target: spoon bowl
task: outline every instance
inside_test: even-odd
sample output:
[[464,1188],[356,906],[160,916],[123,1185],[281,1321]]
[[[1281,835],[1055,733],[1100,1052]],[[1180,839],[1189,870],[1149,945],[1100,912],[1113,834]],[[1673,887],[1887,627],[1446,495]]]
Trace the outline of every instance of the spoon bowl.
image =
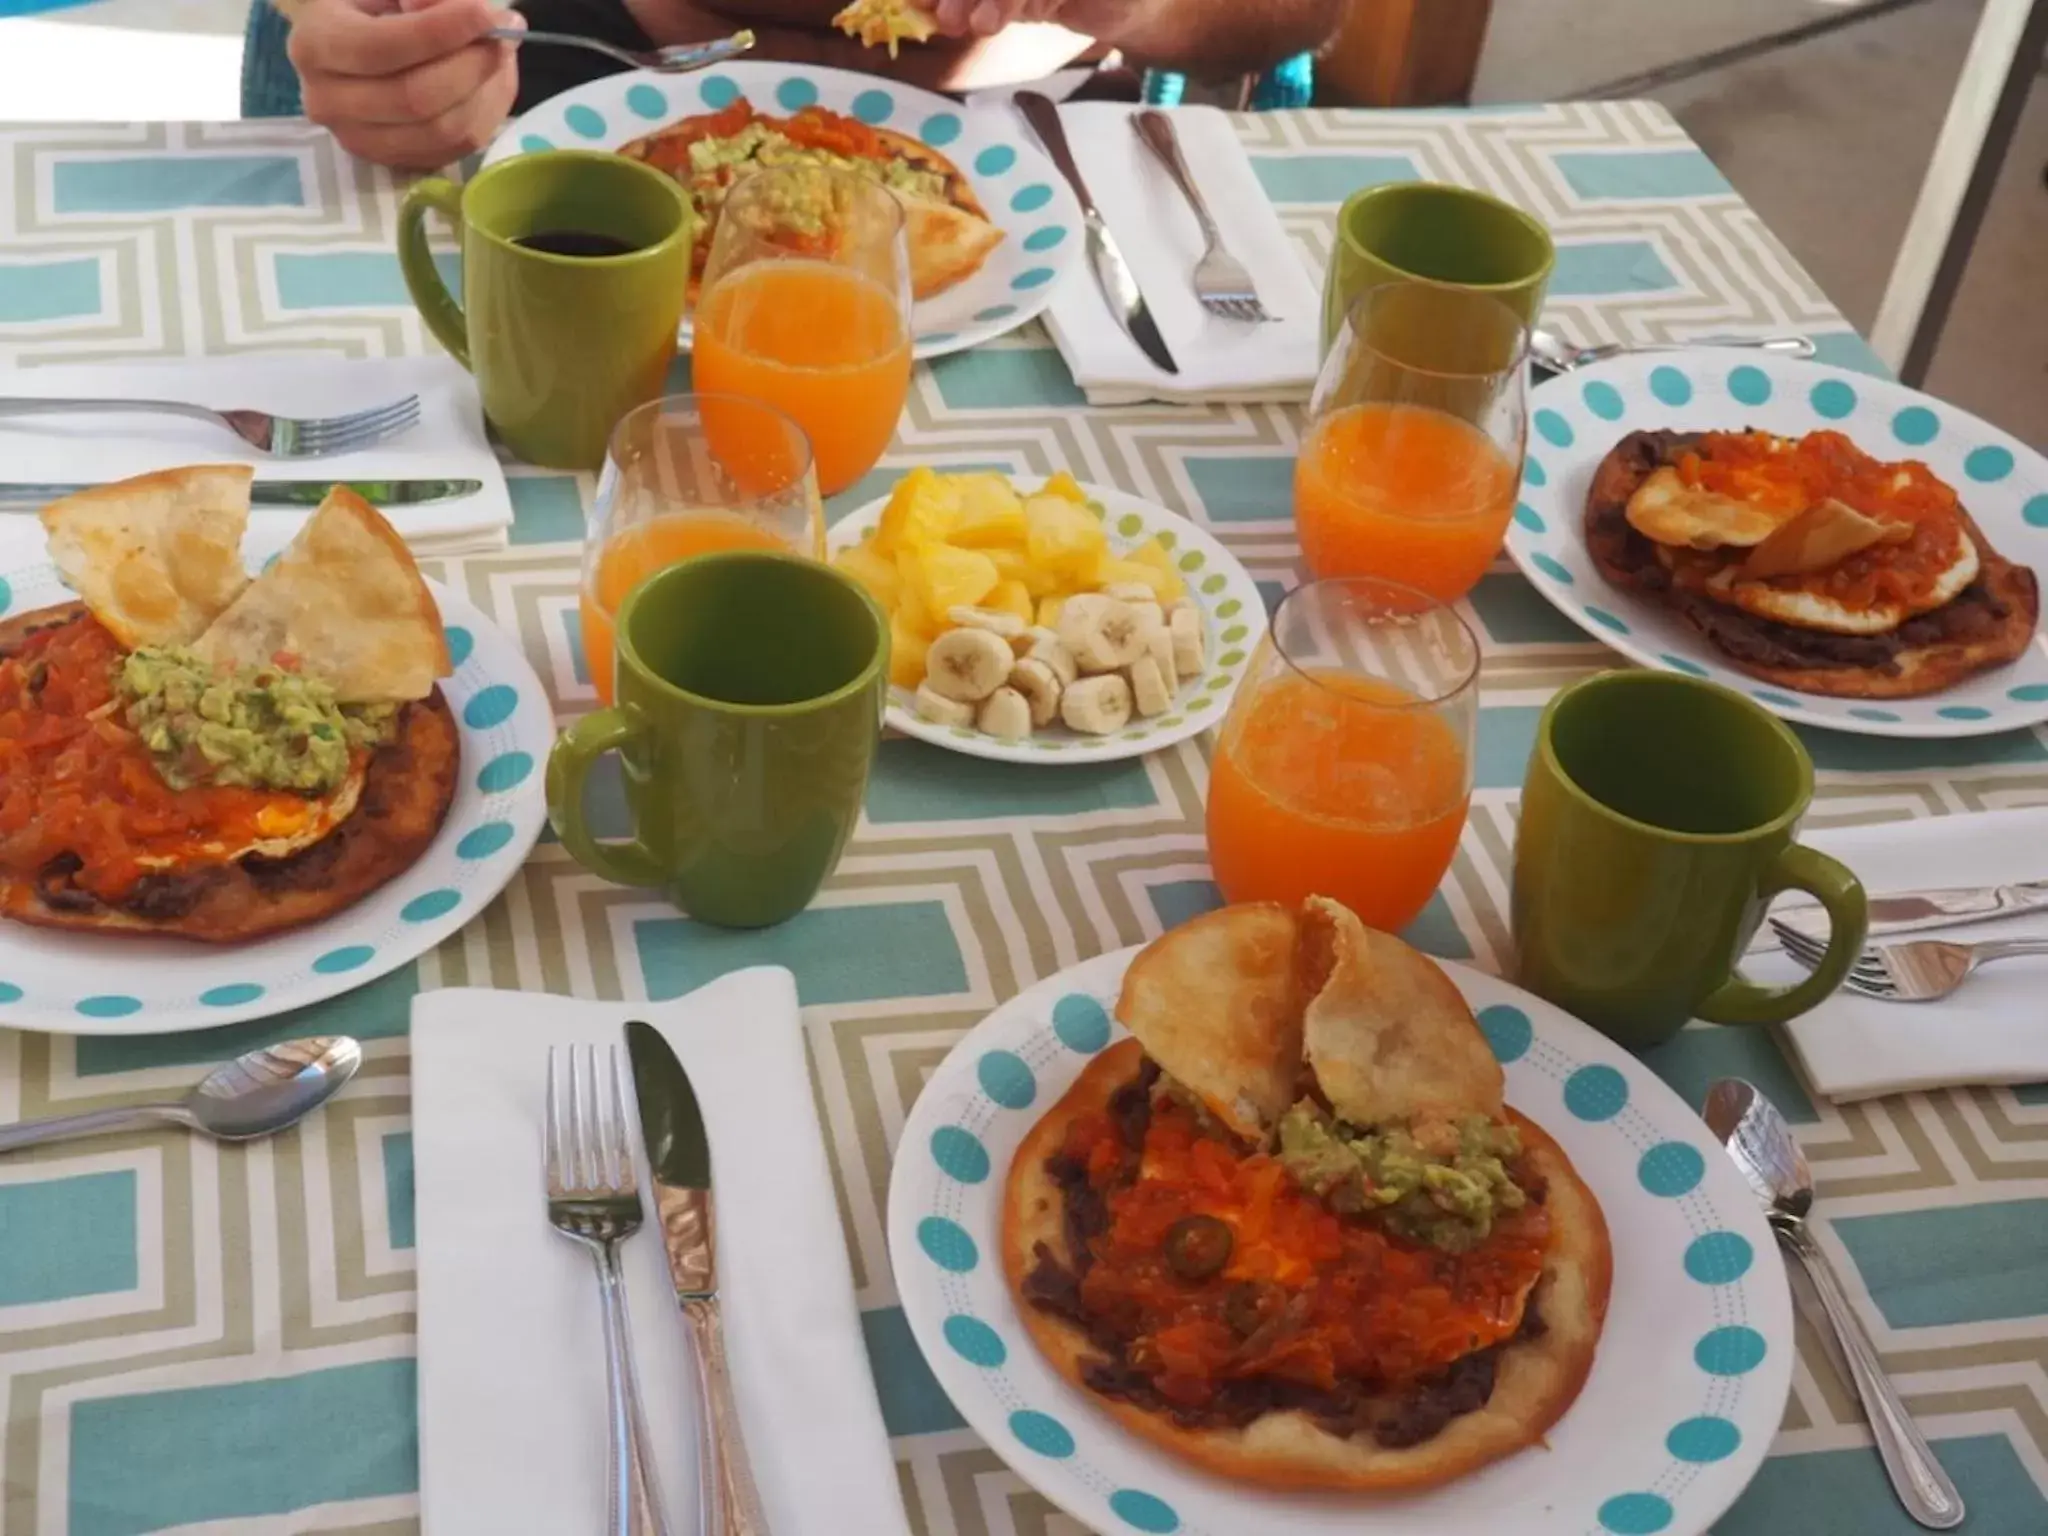
[[221,1140],[238,1141],[271,1135],[295,1123],[326,1102],[355,1076],[362,1063],[361,1047],[352,1037],[338,1036],[297,1039],[250,1051],[218,1066],[188,1092],[181,1103],[182,1117],[194,1128]]
[[1770,1216],[1802,1221],[1812,1206],[1814,1190],[1810,1167],[1789,1125],[1773,1103],[1751,1084],[1741,1079],[1722,1079],[1711,1086],[1701,1112],[1712,1132],[1723,1142],[1738,1169]]

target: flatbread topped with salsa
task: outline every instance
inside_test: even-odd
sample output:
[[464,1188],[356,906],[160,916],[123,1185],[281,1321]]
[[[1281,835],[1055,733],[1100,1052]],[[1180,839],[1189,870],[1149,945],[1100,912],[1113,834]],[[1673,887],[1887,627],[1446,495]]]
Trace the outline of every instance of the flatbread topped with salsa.
[[[335,488],[268,571],[251,581],[240,567],[239,547],[248,512],[249,470],[227,465],[149,475],[50,504],[42,514],[64,577],[84,598],[0,622],[0,915],[46,927],[160,933],[217,942],[240,941],[312,921],[348,905],[409,867],[432,841],[451,803],[459,769],[459,733],[435,679],[452,671],[437,608],[410,555],[378,512],[347,490]],[[235,557],[232,579],[221,568],[223,551]]]
[[1611,1257],[1604,1217],[1557,1144],[1502,1101],[1502,1072],[1460,995],[1434,963],[1331,902],[1315,898],[1298,910],[1268,904],[1223,908],[1158,939],[1132,962],[1116,1012],[1134,1036],[1105,1050],[1028,1135],[1008,1172],[1001,1240],[1006,1272],[1028,1331],[1051,1363],[1133,1431],[1222,1476],[1273,1486],[1357,1490],[1417,1489],[1441,1484],[1538,1441],[1574,1401],[1591,1367],[1610,1291]]
[[882,184],[904,208],[913,296],[926,299],[963,281],[978,270],[1005,236],[991,221],[964,174],[941,153],[918,140],[816,106],[806,107],[786,118],[760,115],[743,96],[718,112],[688,117],[622,147],[619,152],[669,173],[684,187],[698,216],[691,282],[692,301],[707,259],[716,222],[730,187],[756,168],[793,167],[854,174]]

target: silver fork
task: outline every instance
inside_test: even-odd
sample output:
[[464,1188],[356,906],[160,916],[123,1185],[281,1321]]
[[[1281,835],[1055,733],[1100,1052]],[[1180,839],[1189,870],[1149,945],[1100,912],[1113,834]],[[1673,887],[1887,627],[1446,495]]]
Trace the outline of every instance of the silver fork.
[[[1921,1002],[1940,1000],[1954,994],[1981,965],[2009,957],[2048,955],[2048,939],[2018,939],[1970,943],[1936,940],[1918,940],[1865,948],[1853,964],[1843,986],[1849,991],[1884,1001]],[[1786,953],[1811,968],[1817,965],[1827,945],[1789,927],[1777,930]]]
[[614,58],[630,67],[665,74],[678,74],[703,69],[753,49],[756,39],[748,29],[706,43],[662,47],[652,51],[633,50],[581,35],[507,27],[488,28],[487,37],[516,44],[529,42],[582,48]]
[[566,1107],[558,1087],[560,1048],[549,1048],[545,1126],[546,1215],[558,1231],[592,1251],[599,1279],[607,1362],[609,1461],[606,1536],[667,1536],[634,1367],[624,1285],[617,1258],[617,1244],[640,1229],[642,1214],[616,1046],[608,1052],[607,1083],[599,1087],[595,1046],[567,1047]]
[[1247,322],[1265,322],[1273,319],[1260,300],[1248,269],[1223,246],[1223,237],[1190,173],[1169,114],[1155,110],[1144,110],[1132,115],[1133,130],[1164,166],[1194,211],[1207,246],[1193,273],[1193,285],[1199,302],[1205,310],[1222,317]]
[[319,418],[290,418],[251,409],[217,410],[186,402],[131,399],[45,399],[0,397],[0,417],[82,413],[156,413],[177,415],[222,425],[256,449],[284,459],[330,455],[373,446],[411,429],[420,419],[420,399],[415,394],[392,403],[336,416]]

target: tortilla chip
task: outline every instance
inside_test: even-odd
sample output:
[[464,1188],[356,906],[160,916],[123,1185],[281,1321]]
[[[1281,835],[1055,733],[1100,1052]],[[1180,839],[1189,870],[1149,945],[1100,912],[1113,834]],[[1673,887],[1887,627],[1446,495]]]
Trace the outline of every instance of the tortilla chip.
[[1629,525],[1653,543],[1674,547],[1707,550],[1725,547],[1747,548],[1762,544],[1790,515],[1715,492],[1686,486],[1676,469],[1665,465],[1647,477],[1628,499],[1625,514]]
[[290,655],[306,673],[330,683],[343,703],[403,702],[427,697],[437,679],[453,671],[439,612],[409,550],[384,518],[352,491],[334,487],[285,551],[198,640],[197,650],[212,663],[261,667]]
[[89,610],[125,646],[188,644],[198,638],[249,583],[239,550],[248,519],[253,468],[240,465],[213,465],[156,472],[86,490],[48,504],[41,513],[52,557],[66,583],[79,593]]
[[958,284],[978,270],[1005,237],[1002,230],[987,220],[949,204],[898,195],[905,210],[914,298],[924,299]]
[[1303,1022],[1303,1046],[1315,1078],[1338,1116],[1358,1126],[1478,1113],[1497,1119],[1503,1110],[1503,1070],[1456,986],[1439,966],[1395,937],[1365,927],[1350,910],[1326,898],[1310,898],[1302,910],[1303,982],[1314,991]]
[[1294,1099],[1301,1056],[1301,1007],[1295,972],[1296,918],[1288,908],[1271,903],[1230,906],[1196,918],[1145,947],[1128,970],[1115,1012],[1153,1060],[1233,1131],[1253,1141],[1263,1140]]

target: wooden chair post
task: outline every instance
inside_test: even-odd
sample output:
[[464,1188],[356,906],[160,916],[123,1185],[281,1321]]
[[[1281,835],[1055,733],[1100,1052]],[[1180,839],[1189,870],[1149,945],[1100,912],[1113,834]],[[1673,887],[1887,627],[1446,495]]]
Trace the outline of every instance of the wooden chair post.
[[1316,77],[1318,99],[1329,104],[1386,107],[1456,104],[1469,100],[1490,15],[1491,0],[1349,0],[1347,16],[1337,35],[1318,57]]

